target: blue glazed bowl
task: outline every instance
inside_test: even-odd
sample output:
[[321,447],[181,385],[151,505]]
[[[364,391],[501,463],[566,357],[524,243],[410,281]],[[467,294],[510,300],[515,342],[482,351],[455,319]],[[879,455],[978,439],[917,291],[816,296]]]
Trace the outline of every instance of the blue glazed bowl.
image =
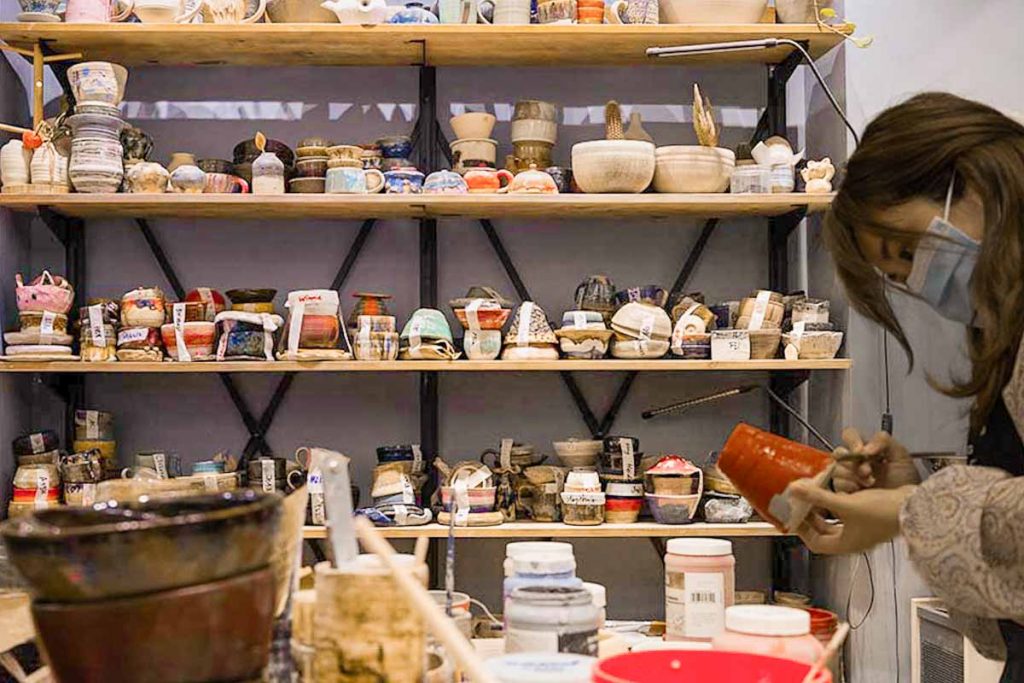
[[409,135],[395,135],[381,138],[377,140],[377,144],[380,148],[381,154],[384,158],[391,159],[408,159],[412,152],[412,141]]
[[414,454],[411,445],[392,445],[390,446],[381,446],[376,449],[377,457],[379,463],[384,463],[406,461],[410,461],[414,459]]
[[57,15],[61,4],[60,0],[19,0],[19,4],[22,12],[27,13],[40,13],[52,15]]

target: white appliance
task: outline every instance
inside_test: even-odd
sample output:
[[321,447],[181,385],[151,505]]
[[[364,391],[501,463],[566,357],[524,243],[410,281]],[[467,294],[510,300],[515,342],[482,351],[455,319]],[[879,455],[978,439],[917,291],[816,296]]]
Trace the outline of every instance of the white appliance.
[[912,683],[998,683],[1004,663],[989,660],[981,656],[968,641],[954,629],[942,602],[934,598],[920,598],[911,600],[911,673]]

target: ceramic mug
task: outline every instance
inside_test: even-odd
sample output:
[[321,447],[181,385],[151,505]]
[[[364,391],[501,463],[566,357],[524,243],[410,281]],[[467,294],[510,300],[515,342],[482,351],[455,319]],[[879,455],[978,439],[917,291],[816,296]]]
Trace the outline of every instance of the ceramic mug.
[[[339,167],[328,169],[326,177],[325,192],[330,194],[334,193],[341,194],[365,194],[378,193],[384,188],[385,182],[384,174],[375,169],[366,169],[351,167]],[[368,178],[373,177],[372,185]]]
[[134,15],[143,23],[189,23],[202,8],[202,3],[197,3],[189,10],[185,5],[184,0],[140,0],[134,4]]
[[236,176],[224,173],[206,173],[206,180],[203,193],[242,193],[244,194],[249,192],[249,184],[244,180]]
[[537,5],[538,24],[571,24],[576,23],[577,15],[577,9],[576,0],[548,0]]
[[476,24],[478,19],[478,0],[439,0],[438,6],[440,22],[444,24]]
[[386,186],[386,192],[390,194],[421,194],[424,177],[422,173],[415,169],[411,168],[400,168],[389,171],[384,174]]
[[[531,23],[531,0],[481,0],[478,10],[478,17],[481,22],[487,24],[524,25]],[[490,5],[492,9],[492,20],[488,20],[483,9],[485,5]]]
[[124,11],[119,14],[116,10],[117,0],[68,0],[66,9],[65,18],[65,23],[98,23],[119,22],[127,18],[133,12],[133,2],[128,0]]
[[223,24],[249,24],[254,23],[264,16],[266,10],[267,0],[259,0],[259,4],[252,15],[247,16],[248,6],[247,0],[203,0],[200,6],[204,23]]

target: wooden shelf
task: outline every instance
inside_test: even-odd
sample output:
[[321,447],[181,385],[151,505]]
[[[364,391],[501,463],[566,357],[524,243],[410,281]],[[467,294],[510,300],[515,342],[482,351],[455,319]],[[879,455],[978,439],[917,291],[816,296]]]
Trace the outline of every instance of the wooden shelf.
[[[697,523],[686,525],[664,525],[651,522],[640,522],[632,524],[604,524],[596,526],[574,526],[561,523],[527,522],[511,522],[496,526],[486,527],[456,527],[455,536],[459,538],[656,538],[697,537],[774,537],[783,535],[770,524],[762,522],[753,522],[745,524],[719,524]],[[447,538],[449,527],[435,523],[415,527],[378,527],[379,531],[385,536],[391,538]],[[305,526],[302,535],[307,539],[327,539],[326,526]]]
[[384,361],[380,362],[346,361],[296,362],[238,361],[181,363],[177,362],[125,362],[91,363],[76,361],[0,362],[0,373],[96,373],[119,374],[155,373],[273,373],[296,372],[418,372],[425,371],[460,372],[651,371],[747,371],[846,370],[852,367],[852,359],[837,358],[832,360],[803,361],[775,360],[740,361],[707,361],[666,359],[633,361],[613,359],[595,360],[523,361]]
[[763,195],[699,194],[646,194],[631,195],[574,194],[560,195],[289,195],[265,196],[230,194],[193,195],[175,194],[150,195],[132,194],[0,195],[0,206],[22,212],[36,212],[41,206],[73,217],[184,218],[260,219],[303,218],[335,219],[472,217],[477,218],[525,217],[534,218],[596,218],[692,216],[697,217],[778,216],[803,207],[810,212],[824,210],[831,202],[833,195],[809,195],[802,193]]
[[840,36],[811,24],[679,25],[622,26],[614,25],[533,25],[529,26],[425,25],[256,24],[252,25],[4,23],[0,25],[0,39],[14,46],[29,47],[36,41],[45,41],[54,52],[81,52],[86,60],[106,60],[128,65],[260,65],[495,66],[499,65],[574,66],[622,66],[642,64],[717,63],[779,63],[792,49],[787,47],[715,54],[683,58],[648,58],[646,48],[782,37],[806,42],[813,57],[823,55],[841,42]]

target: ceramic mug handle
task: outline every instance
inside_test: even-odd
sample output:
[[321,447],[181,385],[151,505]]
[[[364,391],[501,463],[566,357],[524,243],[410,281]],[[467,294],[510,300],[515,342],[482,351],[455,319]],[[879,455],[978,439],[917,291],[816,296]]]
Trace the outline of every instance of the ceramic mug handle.
[[623,21],[621,12],[628,6],[627,0],[616,0],[616,1],[607,6],[605,18],[608,24],[624,24],[627,23]]
[[[240,188],[240,193],[244,194],[249,193],[250,190],[249,185],[244,179],[236,176],[231,176],[232,187],[236,186]],[[233,194],[234,190],[233,189],[228,191]]]
[[109,21],[114,22],[120,22],[128,18],[132,13],[134,9],[134,0],[127,0],[125,11],[117,15],[116,11],[117,3],[116,0],[111,7],[115,10]]
[[498,188],[497,193],[507,193],[509,190],[512,182],[514,178],[514,174],[505,169],[499,169],[496,173],[500,183],[503,178],[505,183]]
[[496,0],[481,0],[478,6],[477,10],[477,14],[478,18],[482,23],[487,24],[492,24],[493,22],[488,20],[483,13],[483,6],[487,4],[491,5],[492,9],[492,15],[493,17],[493,12],[496,8]]
[[[381,192],[384,188],[385,184],[385,179],[383,173],[376,169],[365,169],[364,173],[367,177],[367,188],[366,192],[369,194]],[[370,175],[376,178],[376,182],[371,186],[369,179]]]
[[250,16],[244,19],[239,23],[246,24],[250,24],[254,23],[264,16],[266,10],[267,0],[260,0],[257,10]]

